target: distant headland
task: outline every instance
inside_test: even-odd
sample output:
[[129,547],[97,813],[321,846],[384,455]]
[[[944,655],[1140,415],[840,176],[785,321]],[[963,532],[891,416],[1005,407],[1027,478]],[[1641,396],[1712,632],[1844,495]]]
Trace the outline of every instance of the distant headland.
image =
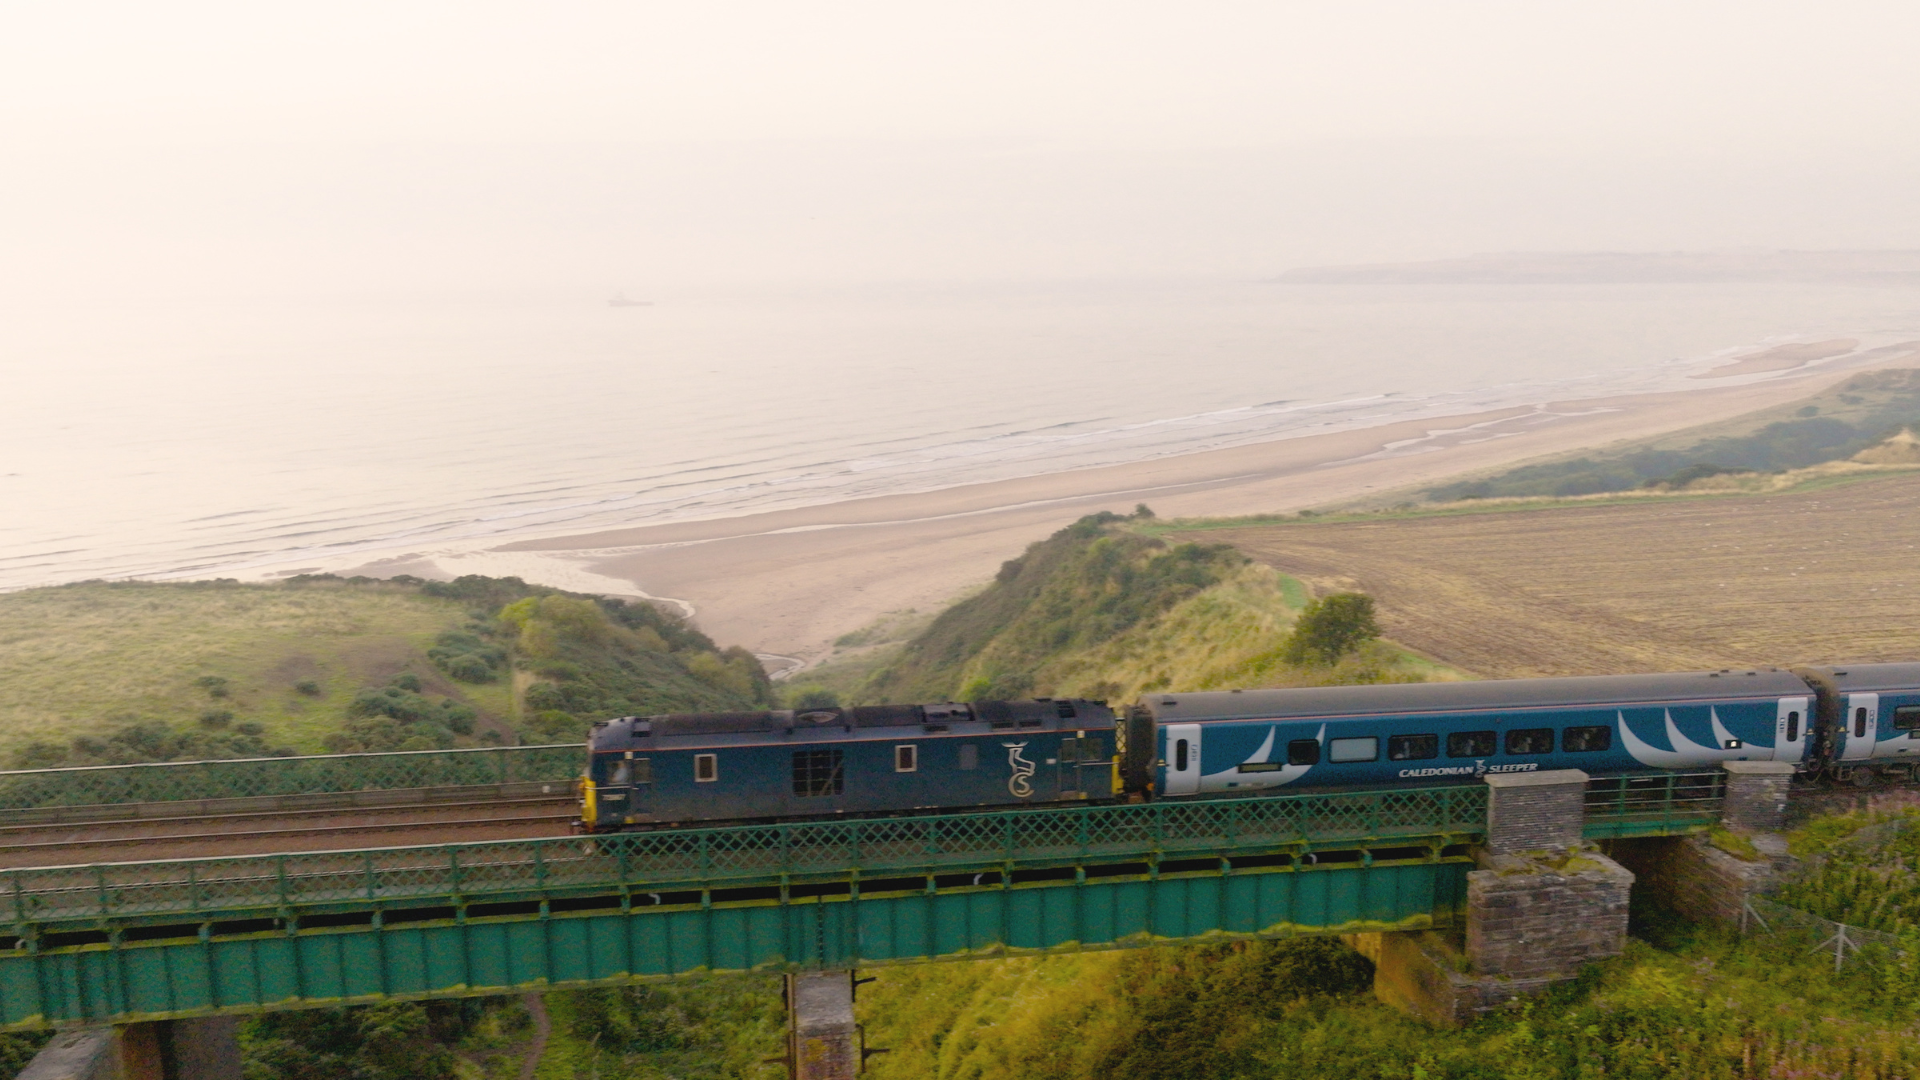
[[1404,263],[1360,264],[1296,268],[1270,280],[1291,284],[1618,284],[1781,282],[1903,285],[1920,283],[1920,250],[1827,251],[1743,250],[1711,252],[1531,252],[1485,253],[1456,258]]

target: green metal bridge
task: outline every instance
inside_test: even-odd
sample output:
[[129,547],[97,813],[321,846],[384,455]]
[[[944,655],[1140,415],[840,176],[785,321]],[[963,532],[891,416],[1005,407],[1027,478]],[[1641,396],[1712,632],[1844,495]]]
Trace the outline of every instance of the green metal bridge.
[[[1485,833],[1486,788],[1466,785],[734,827],[448,845],[0,870],[0,1028],[119,1023],[223,1013],[611,984],[701,972],[829,969],[1251,936],[1417,929],[1448,925],[1463,903],[1470,846]],[[1666,835],[1705,828],[1718,814],[1719,787],[1712,773],[1599,782],[1588,792],[1590,837]],[[376,754],[273,761],[304,785],[329,768],[335,793],[415,785],[426,775],[520,783],[558,748],[527,748],[447,760]],[[67,785],[0,773],[0,814],[41,811]],[[267,764],[201,763],[243,777],[215,790],[237,800],[291,794]],[[176,783],[162,771],[126,787],[75,778],[96,802],[105,793],[146,802]],[[208,777],[179,774],[174,794],[209,794]]]

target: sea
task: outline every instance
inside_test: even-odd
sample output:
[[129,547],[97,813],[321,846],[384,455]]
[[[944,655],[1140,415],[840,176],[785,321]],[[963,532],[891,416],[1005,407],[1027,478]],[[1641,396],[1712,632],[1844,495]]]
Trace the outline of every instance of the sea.
[[351,567],[407,553],[474,551],[515,540],[746,513],[1116,463],[1514,404],[1712,386],[1688,377],[1770,344],[1851,336],[1867,347],[1920,337],[1920,291],[1910,287],[1787,284],[1589,285],[1308,285],[1192,280],[707,288],[632,293],[641,304],[613,306],[610,291],[44,298],[0,304],[0,590],[92,579],[262,578]]

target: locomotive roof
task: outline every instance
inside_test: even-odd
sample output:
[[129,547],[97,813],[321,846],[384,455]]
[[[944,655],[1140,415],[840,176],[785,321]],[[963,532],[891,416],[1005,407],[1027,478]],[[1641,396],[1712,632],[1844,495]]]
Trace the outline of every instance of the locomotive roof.
[[744,712],[622,717],[595,724],[588,740],[590,751],[680,748],[698,745],[784,741],[796,737],[811,741],[841,741],[868,738],[924,737],[929,734],[980,735],[1012,730],[1111,728],[1115,716],[1103,702],[1075,699],[1038,699],[1029,701],[995,701]]
[[[1328,687],[1148,695],[1141,701],[1161,723],[1201,720],[1307,717],[1326,715],[1379,714],[1561,706],[1626,705],[1739,698],[1807,695],[1811,689],[1796,675],[1775,669],[1734,669],[1718,672]],[[1908,665],[1920,674],[1920,665]]]
[[1825,669],[1842,692],[1866,691],[1909,690],[1920,689],[1920,663],[1841,664]]

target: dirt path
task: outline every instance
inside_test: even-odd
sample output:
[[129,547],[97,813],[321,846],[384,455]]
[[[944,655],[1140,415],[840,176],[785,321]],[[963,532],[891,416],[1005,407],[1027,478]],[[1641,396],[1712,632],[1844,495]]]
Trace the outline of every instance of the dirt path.
[[544,1053],[551,1034],[551,1020],[545,1008],[542,994],[525,994],[522,1000],[532,1018],[534,1026],[532,1040],[520,1070],[519,1080],[534,1080],[538,1065]]
[[1228,530],[1185,535],[1231,542],[1255,558],[1323,587],[1358,587],[1376,596],[1388,635],[1429,655],[1488,677],[1591,674],[1844,661],[1920,659],[1920,477],[1902,476],[1797,494],[1725,498]]

